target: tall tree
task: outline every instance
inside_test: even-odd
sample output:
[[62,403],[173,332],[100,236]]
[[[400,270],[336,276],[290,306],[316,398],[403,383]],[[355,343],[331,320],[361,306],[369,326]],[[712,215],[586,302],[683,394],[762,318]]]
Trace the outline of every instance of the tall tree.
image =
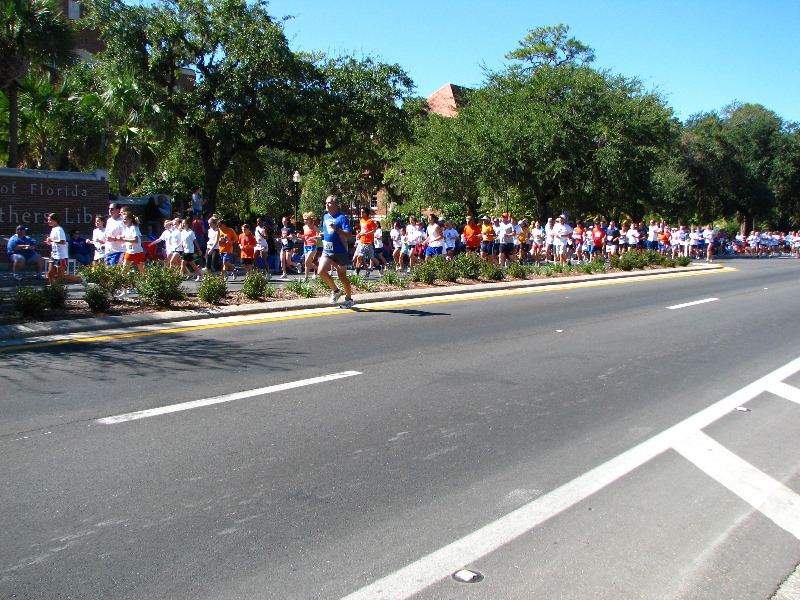
[[42,71],[57,78],[62,68],[75,62],[73,31],[54,2],[50,0],[0,0],[0,89],[7,95],[9,111],[8,138],[8,167],[15,168],[19,165],[18,141],[19,121],[19,83],[32,69]]
[[524,70],[531,69],[544,65],[554,67],[568,64],[578,66],[593,62],[595,57],[593,49],[573,37],[568,37],[570,27],[561,24],[554,26],[541,27],[529,31],[525,38],[519,42],[519,48],[506,54],[504,58],[519,61],[523,64],[511,68]]
[[[172,115],[190,142],[186,150],[197,155],[204,169],[203,191],[208,208],[215,208],[217,191],[235,155],[264,147],[313,156],[334,151],[376,132],[397,110],[396,104],[408,90],[411,82],[398,66],[376,65],[370,61],[323,61],[291,52],[281,25],[268,15],[266,0],[234,0],[159,0],[151,5],[129,6],[118,0],[90,0],[91,19],[109,46],[102,59],[132,70],[141,83],[152,89],[160,106]],[[197,74],[194,81],[185,80],[188,73]]]

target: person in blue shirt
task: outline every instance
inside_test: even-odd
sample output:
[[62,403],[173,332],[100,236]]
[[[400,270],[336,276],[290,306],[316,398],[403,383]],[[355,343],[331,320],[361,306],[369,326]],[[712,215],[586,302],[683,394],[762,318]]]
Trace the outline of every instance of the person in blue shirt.
[[75,229],[70,231],[70,236],[67,241],[69,257],[74,259],[83,266],[89,265],[92,261],[92,256],[94,248],[92,240],[88,240],[80,237],[79,230]]
[[7,252],[12,268],[12,277],[17,280],[22,280],[21,271],[25,264],[34,265],[37,272],[37,277],[44,278],[44,259],[35,251],[36,243],[32,238],[27,235],[27,227],[21,225],[16,228],[15,234],[10,238],[7,244]]
[[331,195],[326,198],[326,212],[322,218],[322,241],[323,245],[322,254],[319,261],[318,273],[321,278],[332,290],[330,303],[335,304],[340,298],[343,292],[338,287],[329,273],[330,268],[336,267],[338,278],[344,290],[345,298],[342,308],[351,308],[354,304],[351,295],[351,286],[347,274],[347,267],[350,260],[346,241],[353,236],[348,218],[339,211],[338,199]]

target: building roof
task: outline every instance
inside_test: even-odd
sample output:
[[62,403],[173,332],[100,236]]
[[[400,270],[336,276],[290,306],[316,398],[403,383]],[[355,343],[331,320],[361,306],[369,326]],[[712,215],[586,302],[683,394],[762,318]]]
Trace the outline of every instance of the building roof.
[[458,108],[464,105],[466,93],[471,89],[448,83],[428,97],[427,100],[430,112],[450,117],[458,115]]

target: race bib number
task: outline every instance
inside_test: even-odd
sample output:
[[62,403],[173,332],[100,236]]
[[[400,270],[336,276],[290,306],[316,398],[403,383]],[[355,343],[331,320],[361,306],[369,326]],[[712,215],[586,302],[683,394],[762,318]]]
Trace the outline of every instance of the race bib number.
[[323,241],[323,250],[330,252],[333,252],[333,242],[331,241]]

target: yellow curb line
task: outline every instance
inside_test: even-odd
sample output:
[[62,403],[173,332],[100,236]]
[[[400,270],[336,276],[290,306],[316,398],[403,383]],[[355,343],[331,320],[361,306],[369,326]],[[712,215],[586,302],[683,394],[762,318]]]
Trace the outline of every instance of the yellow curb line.
[[[392,304],[375,307],[358,307],[356,311],[378,311],[412,305],[421,305],[501,297],[511,295],[538,293],[570,289],[620,284],[671,278],[705,275],[738,271],[734,268],[724,267],[713,271],[685,273],[665,274],[591,282],[541,286],[533,289],[507,290],[495,293],[463,293],[453,297],[430,300],[407,299],[401,303]],[[199,330],[249,325],[305,318],[348,314],[355,311],[338,309],[297,315],[285,315],[260,319],[246,320],[199,325],[191,325],[148,331],[117,334],[33,343],[12,345],[0,348],[0,353],[10,350],[31,349],[75,343],[95,342]]]

